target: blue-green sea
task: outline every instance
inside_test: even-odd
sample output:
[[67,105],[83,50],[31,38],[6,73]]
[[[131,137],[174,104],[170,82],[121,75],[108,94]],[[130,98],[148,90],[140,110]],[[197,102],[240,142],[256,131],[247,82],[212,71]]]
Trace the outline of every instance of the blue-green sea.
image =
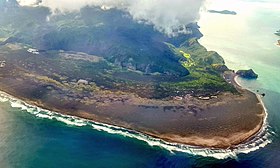
[[216,51],[224,57],[228,66],[233,69],[253,68],[260,77],[256,80],[238,80],[241,85],[253,91],[267,94],[263,99],[268,115],[266,128],[256,138],[234,151],[217,151],[176,145],[149,138],[141,134],[120,128],[101,124],[67,116],[63,116],[28,105],[13,98],[9,98],[1,93],[0,106],[0,168],[12,168],[16,167],[23,168],[65,167],[69,168],[74,167],[152,167],[242,167],[246,168],[280,167],[280,51],[280,47],[274,45],[279,38],[273,33],[280,28],[280,2],[276,0],[218,0],[209,4],[214,9],[227,9],[236,11],[237,15],[233,16],[229,15],[213,14],[203,12],[198,23],[204,36],[200,41],[207,49]]

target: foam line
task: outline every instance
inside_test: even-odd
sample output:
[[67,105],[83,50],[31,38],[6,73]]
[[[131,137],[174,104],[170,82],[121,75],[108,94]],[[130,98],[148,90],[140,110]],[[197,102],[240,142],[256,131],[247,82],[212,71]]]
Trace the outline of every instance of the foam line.
[[[126,137],[137,139],[141,141],[145,141],[148,145],[153,146],[157,146],[161,148],[169,151],[173,153],[176,152],[181,152],[192,155],[197,155],[205,157],[212,157],[217,159],[221,159],[232,158],[236,159],[239,154],[247,154],[251,152],[255,151],[264,147],[272,142],[272,137],[274,133],[269,127],[267,123],[267,114],[266,116],[264,124],[261,130],[252,138],[246,142],[238,145],[233,149],[215,149],[199,147],[174,143],[170,143],[141,133],[136,131],[130,130],[120,127],[101,123],[88,120],[73,116],[65,115],[40,108],[26,103],[6,93],[0,91],[0,102],[9,102],[11,107],[16,108],[29,113],[39,118],[44,119],[55,120],[66,124],[71,126],[80,127],[88,126],[98,131],[106,132],[107,133],[120,135]],[[260,100],[262,104],[264,103]]]

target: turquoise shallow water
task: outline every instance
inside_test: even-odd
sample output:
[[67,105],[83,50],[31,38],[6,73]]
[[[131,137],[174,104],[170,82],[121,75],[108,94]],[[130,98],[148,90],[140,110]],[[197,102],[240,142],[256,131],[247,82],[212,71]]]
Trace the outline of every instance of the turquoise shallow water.
[[[228,9],[237,11],[238,15],[234,16],[214,15],[205,14],[200,20],[201,30],[205,36],[199,41],[210,50],[214,50],[221,54],[225,59],[228,66],[235,70],[252,68],[259,74],[259,78],[256,80],[250,80],[238,79],[239,83],[243,86],[255,92],[258,90],[266,95],[263,100],[268,112],[268,122],[270,127],[269,130],[274,131],[274,135],[271,137],[272,143],[262,149],[244,156],[241,156],[237,161],[228,161],[225,165],[248,167],[279,167],[280,163],[279,162],[280,140],[279,136],[280,126],[280,89],[279,85],[280,81],[280,47],[275,44],[280,37],[274,35],[274,32],[280,28],[280,2],[271,0],[257,1],[259,0],[237,0],[235,5],[230,4],[234,1],[230,0],[226,6]],[[219,8],[219,5],[212,5]]]
[[[263,99],[268,112],[268,120],[271,143],[260,149],[246,154],[239,154],[230,158],[224,159],[216,159],[212,157],[206,157],[191,154],[183,152],[171,152],[161,147],[150,145],[144,141],[139,140],[127,136],[116,134],[116,132],[107,133],[105,129],[95,129],[89,124],[79,127],[84,122],[79,122],[76,126],[72,124],[67,120],[48,119],[48,115],[38,117],[38,114],[29,112],[16,108],[12,108],[8,102],[0,103],[0,167],[94,167],[247,167],[279,167],[280,163],[280,140],[279,136],[280,130],[280,89],[279,85],[280,81],[280,47],[275,46],[274,44],[278,38],[272,33],[280,28],[280,11],[277,7],[277,1],[263,1],[260,4],[255,1],[236,1],[240,4],[228,6],[233,10],[238,11],[238,16],[232,16],[212,14],[203,14],[199,23],[201,27],[201,31],[205,36],[199,41],[209,49],[217,51],[224,57],[229,67],[234,69],[245,68],[252,68],[259,74],[260,78],[256,81],[239,79],[239,82],[244,86],[254,91],[258,90],[267,94]],[[204,151],[204,154],[208,152],[211,156],[211,151]],[[243,7],[239,5],[243,3]],[[199,152],[193,152],[195,154]]]
[[241,85],[253,91],[260,90],[260,93],[265,92],[267,96],[263,99],[268,110],[268,119],[270,124],[273,128],[278,130],[280,114],[278,115],[280,109],[279,107],[280,89],[279,85],[280,81],[280,47],[275,44],[280,37],[273,34],[275,31],[280,29],[280,2],[271,0],[259,1],[237,0],[237,4],[240,6],[246,6],[246,11],[242,8],[237,8],[229,2],[228,7],[229,9],[236,10],[238,14],[237,16],[214,15],[207,14],[203,15],[200,22],[201,30],[205,36],[199,41],[210,50],[214,50],[221,54],[226,61],[227,65],[234,70],[251,68],[259,74],[259,78],[256,80],[246,80],[238,79]]

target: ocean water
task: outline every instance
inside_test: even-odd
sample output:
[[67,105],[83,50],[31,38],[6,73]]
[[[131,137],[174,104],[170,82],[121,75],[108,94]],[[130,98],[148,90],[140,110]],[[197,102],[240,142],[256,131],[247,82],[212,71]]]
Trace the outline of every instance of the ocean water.
[[236,160],[230,160],[224,163],[222,166],[237,167],[280,167],[280,140],[279,136],[280,132],[280,53],[280,47],[275,44],[280,38],[274,34],[275,31],[280,29],[280,1],[276,0],[229,0],[221,4],[222,0],[218,0],[209,6],[211,6],[216,9],[227,9],[236,11],[238,14],[235,16],[204,13],[200,21],[201,30],[205,35],[199,42],[207,48],[207,49],[217,51],[225,60],[227,65],[234,70],[252,68],[260,77],[256,80],[250,80],[238,79],[239,83],[243,86],[255,92],[264,93],[267,95],[263,98],[263,100],[268,112],[268,117],[269,131],[274,132],[271,137],[272,143],[259,150],[240,157]]
[[280,2],[272,1],[226,0],[216,0],[208,4],[214,9],[226,9],[238,11],[236,16],[203,13],[199,23],[202,32],[205,36],[200,41],[206,48],[219,52],[225,59],[228,66],[233,69],[248,68],[253,68],[260,76],[258,80],[238,80],[243,86],[253,91],[259,90],[260,93],[267,93],[263,100],[268,112],[267,126],[263,132],[256,138],[234,151],[219,151],[181,146],[170,144],[147,137],[138,133],[122,129],[67,116],[64,116],[27,105],[6,95],[1,95],[0,102],[0,168],[18,167],[22,168],[29,167],[126,167],[244,167],[279,167],[280,163],[280,86],[280,47],[273,44],[279,39],[272,33],[280,28]]

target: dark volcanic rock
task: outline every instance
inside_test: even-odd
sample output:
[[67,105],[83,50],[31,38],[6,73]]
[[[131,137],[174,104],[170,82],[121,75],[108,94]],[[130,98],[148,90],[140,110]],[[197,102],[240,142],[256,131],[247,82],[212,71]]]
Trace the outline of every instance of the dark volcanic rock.
[[239,70],[235,73],[238,75],[244,78],[249,79],[254,79],[258,78],[258,75],[251,69],[247,70]]
[[280,36],[280,30],[279,30],[274,33],[274,34],[278,36]]

